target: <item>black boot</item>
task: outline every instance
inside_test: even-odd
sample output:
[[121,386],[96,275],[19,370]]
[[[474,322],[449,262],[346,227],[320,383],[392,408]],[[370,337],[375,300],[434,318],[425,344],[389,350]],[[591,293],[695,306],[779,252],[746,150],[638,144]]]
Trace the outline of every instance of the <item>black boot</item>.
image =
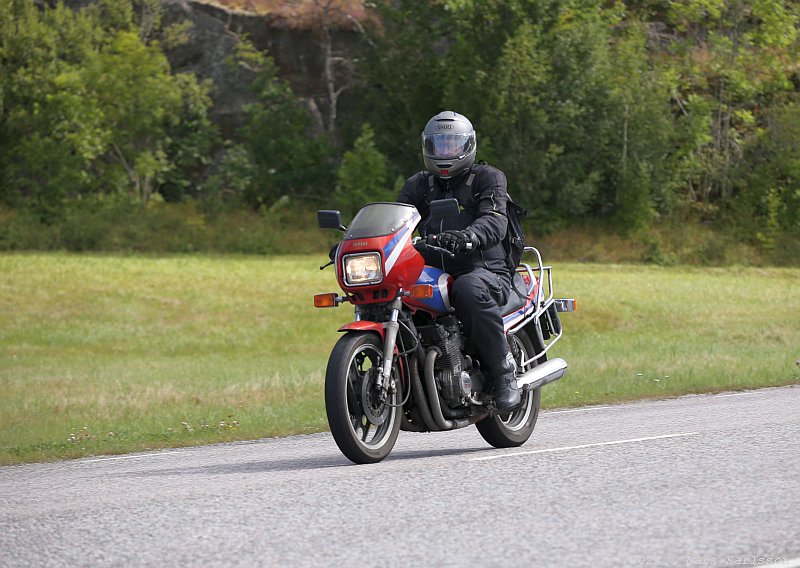
[[514,410],[521,404],[521,397],[516,378],[516,364],[512,357],[508,356],[504,361],[497,373],[493,373],[494,398],[497,409],[503,412],[509,412]]

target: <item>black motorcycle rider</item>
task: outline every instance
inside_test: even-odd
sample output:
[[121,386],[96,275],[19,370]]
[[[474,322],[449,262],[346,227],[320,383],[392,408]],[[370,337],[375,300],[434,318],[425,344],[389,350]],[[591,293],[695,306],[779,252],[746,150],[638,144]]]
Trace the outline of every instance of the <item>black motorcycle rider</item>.
[[[500,308],[508,299],[511,288],[511,276],[506,253],[502,243],[507,227],[506,204],[508,199],[506,178],[503,172],[489,165],[475,164],[476,136],[473,126],[466,117],[451,111],[444,111],[431,118],[422,132],[422,154],[426,169],[407,178],[397,201],[414,205],[423,217],[418,230],[428,243],[444,248],[454,253],[454,257],[429,252],[424,254],[427,264],[441,268],[455,278],[451,300],[470,340],[470,347],[477,352],[494,394],[495,404],[500,411],[512,411],[522,402],[515,375],[516,366],[506,340]],[[428,204],[433,200],[451,198],[457,198],[461,212],[458,217],[430,220]]]

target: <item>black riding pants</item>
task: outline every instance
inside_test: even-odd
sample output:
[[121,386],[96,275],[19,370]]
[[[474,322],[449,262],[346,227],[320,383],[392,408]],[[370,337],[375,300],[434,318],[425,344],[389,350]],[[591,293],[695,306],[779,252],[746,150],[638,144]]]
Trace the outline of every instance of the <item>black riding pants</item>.
[[508,344],[505,335],[500,307],[507,302],[511,288],[510,279],[506,276],[495,273],[483,268],[477,268],[456,278],[452,290],[452,301],[457,315],[463,324],[465,332],[469,338],[468,351],[477,353],[483,369],[494,375],[501,372],[501,366],[508,352]]

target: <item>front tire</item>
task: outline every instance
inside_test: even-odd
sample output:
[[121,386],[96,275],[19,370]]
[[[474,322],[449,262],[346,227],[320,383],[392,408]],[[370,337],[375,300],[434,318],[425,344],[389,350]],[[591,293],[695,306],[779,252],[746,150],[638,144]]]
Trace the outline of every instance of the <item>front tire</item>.
[[[523,445],[531,436],[535,427],[540,407],[541,387],[530,391],[522,392],[522,406],[512,413],[492,415],[476,423],[476,427],[484,440],[494,447],[499,448],[517,447]],[[522,369],[521,363],[530,358],[542,350],[535,348],[526,330],[522,329],[516,333],[508,335],[508,340],[512,347],[512,353],[517,352],[517,375],[527,371],[546,360],[546,354]]]
[[389,395],[384,403],[378,400],[376,389],[372,388],[383,360],[383,346],[378,334],[350,332],[341,337],[334,347],[328,363],[325,382],[325,401],[327,418],[331,432],[338,447],[347,458],[358,464],[376,463],[384,459],[393,450],[401,424],[399,403],[402,399],[402,387],[397,365],[393,367],[392,375],[396,385],[396,392]]

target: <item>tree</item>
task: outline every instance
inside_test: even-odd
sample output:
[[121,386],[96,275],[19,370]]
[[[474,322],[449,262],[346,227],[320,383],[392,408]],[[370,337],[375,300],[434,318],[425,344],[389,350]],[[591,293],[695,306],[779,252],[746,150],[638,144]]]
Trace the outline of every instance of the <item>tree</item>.
[[170,166],[163,176],[159,191],[165,198],[176,201],[187,195],[196,195],[199,187],[206,176],[207,169],[212,163],[211,156],[220,139],[218,126],[210,120],[209,113],[212,103],[210,96],[212,85],[210,81],[198,82],[193,74],[181,73],[174,76],[180,92],[182,102],[177,124],[170,130],[165,149],[166,156]]
[[393,188],[389,188],[389,171],[386,157],[377,148],[374,141],[374,132],[368,123],[362,126],[362,133],[355,142],[352,150],[346,152],[336,173],[337,182],[335,192],[336,201],[339,206],[346,214],[351,215],[359,208],[372,201],[395,201],[396,193]]
[[28,201],[35,203],[41,214],[50,215],[64,197],[84,192],[88,165],[102,153],[108,136],[101,124],[98,110],[81,78],[82,64],[103,44],[103,33],[90,12],[75,13],[59,5],[52,9],[39,10],[30,0],[4,0],[0,5],[0,137],[0,199],[10,203]]
[[367,47],[360,67],[365,79],[352,94],[359,102],[349,120],[353,126],[352,139],[360,134],[361,124],[368,123],[375,125],[375,144],[391,161],[392,170],[405,177],[422,166],[420,134],[427,120],[442,110],[442,96],[446,79],[442,47],[448,43],[451,32],[444,3],[413,0],[383,0],[369,4],[369,15],[365,24]]
[[270,205],[285,195],[303,199],[313,198],[332,190],[332,149],[327,136],[312,136],[313,120],[307,108],[295,97],[287,83],[278,77],[276,66],[271,58],[252,49],[245,39],[241,42],[240,60],[258,73],[253,85],[258,100],[244,108],[249,121],[243,131],[243,142],[251,157],[254,165],[254,183],[243,197],[252,208]]
[[452,107],[460,102],[479,130],[479,154],[483,156],[481,139],[490,141],[491,159],[506,172],[513,195],[528,206],[540,226],[559,218],[579,218],[591,212],[606,213],[610,208],[604,204],[605,186],[611,182],[607,165],[611,159],[610,142],[614,126],[608,102],[612,96],[610,46],[612,27],[620,20],[617,13],[603,9],[600,2],[567,2],[520,0],[502,3],[462,0],[450,3],[456,25],[465,25],[456,34],[448,64],[446,106]]
[[354,79],[356,61],[352,58],[344,55],[334,49],[334,32],[341,27],[341,21],[349,22],[350,26],[362,34],[363,28],[360,23],[342,8],[340,0],[314,0],[319,18],[319,29],[324,69],[324,80],[326,89],[327,111],[326,129],[331,140],[336,141],[339,97],[349,88]]
[[210,100],[193,75],[173,76],[157,41],[145,46],[135,26],[123,20],[134,15],[130,2],[105,2],[72,12],[60,4],[53,8],[38,9],[31,0],[5,0],[0,3],[0,94],[2,98],[0,120],[0,197],[8,202],[23,201],[35,203],[41,211],[56,211],[63,199],[93,193],[127,192],[145,203],[166,179],[177,184],[209,148],[207,141],[215,139],[206,113]]
[[747,240],[757,242],[768,248],[775,248],[779,235],[784,234],[796,238],[800,233],[800,107],[794,102],[768,111],[766,118],[766,127],[759,133],[756,143],[749,146],[744,158],[748,166],[742,168],[734,185],[735,195],[728,205],[730,218],[738,235]]
[[670,20],[677,32],[670,46],[678,82],[674,96],[682,114],[685,140],[683,149],[688,177],[687,194],[689,201],[707,209],[716,202],[730,197],[734,184],[734,176],[742,163],[746,147],[752,142],[763,122],[762,111],[795,90],[789,79],[797,61],[798,7],[797,2],[782,0],[739,0],[728,2],[713,0],[682,0],[671,3]]
[[647,48],[647,27],[634,19],[630,18],[612,46],[611,57],[614,62],[610,78],[612,85],[610,104],[614,127],[610,138],[611,153],[617,157],[608,172],[614,192],[605,196],[608,203],[612,204],[618,224],[625,232],[647,228],[658,212],[667,213],[673,208],[673,179],[669,176],[675,165],[667,157],[674,139],[670,105],[671,84],[664,73],[649,56]]
[[[97,54],[87,69],[86,81],[95,95],[106,127],[110,134],[110,155],[115,163],[123,168],[131,190],[144,203],[148,201],[170,167],[166,153],[167,132],[178,124],[182,101],[179,84],[170,73],[166,58],[156,46],[145,46],[134,32],[118,32],[107,49]],[[107,183],[116,181],[113,171],[104,178]]]

